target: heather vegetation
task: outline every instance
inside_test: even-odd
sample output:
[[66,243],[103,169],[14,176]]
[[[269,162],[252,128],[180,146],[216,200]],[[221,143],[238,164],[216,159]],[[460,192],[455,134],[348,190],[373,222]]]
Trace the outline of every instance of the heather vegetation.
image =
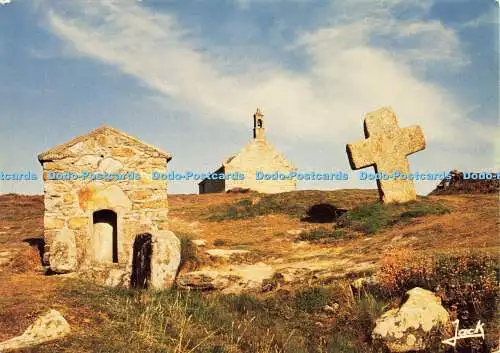
[[[215,290],[188,290],[175,287],[164,291],[112,289],[66,276],[43,276],[36,246],[31,248],[25,239],[41,234],[43,206],[38,197],[22,198],[7,196],[0,205],[7,212],[0,218],[10,254],[18,254],[0,272],[0,340],[20,334],[45,308],[54,308],[61,312],[73,328],[71,334],[63,339],[19,352],[24,353],[87,352],[252,353],[380,353],[385,352],[374,344],[371,335],[377,319],[385,312],[400,305],[408,290],[418,286],[437,294],[452,320],[459,318],[461,328],[473,328],[479,319],[485,324],[485,340],[464,341],[454,349],[442,345],[427,352],[488,353],[496,348],[500,325],[496,312],[499,293],[498,228],[495,220],[498,210],[497,198],[491,197],[429,197],[405,204],[383,205],[376,202],[377,192],[343,190],[334,192],[303,191],[272,195],[247,194],[241,195],[172,196],[169,215],[173,232],[180,238],[182,264],[178,275],[212,266],[211,271],[227,270],[228,266],[251,266],[262,261],[273,267],[273,275],[251,290],[230,294]],[[251,256],[240,259],[212,260],[206,251],[214,248],[249,249]],[[335,219],[326,222],[327,217],[314,218],[310,210],[316,204],[322,212],[335,212]],[[288,266],[295,266],[298,272],[281,271]],[[12,202],[12,198],[21,201],[22,209]],[[207,242],[197,247],[195,239]],[[312,270],[305,275],[300,274],[305,269]],[[238,212],[229,211],[234,206]]]
[[[491,334],[496,324],[495,303],[498,298],[498,263],[494,257],[483,253],[462,253],[426,255],[416,252],[400,251],[386,256],[377,275],[378,283],[356,289],[346,280],[339,280],[327,285],[319,283],[297,288],[280,286],[267,293],[250,293],[235,295],[186,291],[175,289],[159,292],[112,289],[73,280],[65,282],[61,293],[74,304],[98,315],[90,319],[99,322],[100,335],[95,335],[94,329],[84,330],[64,341],[57,343],[57,347],[66,351],[89,351],[98,346],[101,352],[218,352],[272,353],[281,352],[343,352],[372,353],[379,352],[371,343],[370,334],[376,319],[385,311],[398,305],[407,289],[419,286],[435,291],[441,298],[444,306],[467,326],[473,326],[477,320],[488,323]],[[37,352],[53,352],[55,344],[40,347]],[[456,352],[469,352],[468,348],[458,347]],[[487,344],[493,344],[494,336],[488,335]],[[447,348],[441,347],[439,352],[445,352]]]

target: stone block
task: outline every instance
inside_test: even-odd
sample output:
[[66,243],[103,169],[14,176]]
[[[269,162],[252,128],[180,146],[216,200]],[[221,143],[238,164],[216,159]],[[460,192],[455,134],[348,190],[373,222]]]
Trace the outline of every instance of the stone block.
[[173,285],[181,260],[181,244],[179,239],[172,231],[161,231],[154,235],[153,236],[153,253],[151,261],[152,270],[150,283],[152,288],[159,289],[167,288]]
[[63,229],[57,233],[50,247],[50,254],[49,259],[50,267],[54,272],[61,273],[66,273],[75,271],[77,266],[76,244],[74,232],[67,229]]
[[145,200],[152,197],[154,192],[154,191],[150,189],[145,189],[147,190],[140,190],[132,192],[131,197],[132,200],[138,200],[140,201]]
[[72,194],[68,193],[64,193],[63,198],[63,203],[67,205],[72,203],[77,199]]
[[134,156],[137,152],[133,149],[128,147],[118,147],[112,149],[112,156],[119,157],[130,157]]
[[70,218],[68,224],[70,229],[80,229],[88,226],[89,222],[89,219],[86,217],[72,217],[74,218]]
[[67,170],[65,166],[59,163],[55,162],[45,162],[43,168],[44,166],[44,171],[51,172],[49,171],[54,171],[58,172],[65,171]]
[[104,172],[112,173],[116,173],[120,171],[120,170],[124,168],[123,164],[119,161],[110,157],[101,160],[98,165],[98,170]]
[[47,229],[62,229],[65,225],[65,221],[64,219],[56,218],[51,216],[49,217],[45,217],[44,220],[44,228]]
[[117,209],[121,208],[126,209],[131,209],[131,203],[129,199],[119,186],[115,185],[110,185],[112,186],[91,184],[84,187],[78,191],[79,202],[81,209],[85,211],[99,209]]

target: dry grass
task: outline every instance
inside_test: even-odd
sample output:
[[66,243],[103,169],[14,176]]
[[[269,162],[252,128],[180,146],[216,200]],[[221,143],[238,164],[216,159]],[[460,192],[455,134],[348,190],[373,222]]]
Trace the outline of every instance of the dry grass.
[[9,270],[13,273],[38,272],[41,273],[42,269],[42,266],[40,254],[38,250],[25,244],[16,254],[16,255],[13,259],[8,265]]
[[[365,236],[339,239],[334,243],[323,244],[309,243],[300,247],[295,246],[302,230],[305,234],[319,228],[317,224],[300,221],[307,208],[318,203],[328,203],[351,211],[375,200],[377,193],[373,190],[342,190],[338,191],[303,191],[275,195],[269,198],[256,194],[173,195],[169,196],[171,229],[184,238],[183,257],[188,270],[196,269],[207,260],[203,250],[195,250],[189,239],[207,239],[207,248],[213,248],[216,240],[221,248],[245,248],[260,256],[253,261],[307,261],[349,259],[352,265],[379,260],[382,287],[372,292],[353,293],[347,280],[328,281],[328,285],[321,279],[314,280],[313,288],[272,285],[269,292],[250,295],[226,296],[213,293],[189,293],[174,290],[142,293],[104,288],[64,277],[39,275],[36,249],[30,249],[23,241],[28,238],[41,238],[43,224],[43,202],[40,196],[0,195],[0,250],[25,251],[12,262],[13,267],[0,269],[0,340],[20,334],[38,314],[50,307],[61,311],[73,328],[73,334],[66,339],[22,352],[46,353],[51,352],[113,352],[274,353],[344,352],[375,353],[368,338],[374,319],[389,305],[396,305],[407,287],[418,284],[438,291],[448,309],[459,314],[460,306],[453,307],[454,303],[469,299],[473,304],[470,321],[478,317],[489,319],[492,314],[489,298],[498,294],[490,288],[498,288],[491,271],[497,264],[495,256],[499,250],[498,227],[498,198],[494,195],[432,196],[427,201],[441,204],[451,211],[446,213],[418,209],[398,211],[398,220],[404,212],[412,211],[404,221],[390,222],[367,241]],[[260,203],[259,213],[215,222],[205,218],[209,212],[226,208],[236,203],[247,209]],[[321,309],[324,304],[339,304],[339,310],[333,314]],[[495,319],[490,319],[487,333],[489,337],[497,333]],[[480,250],[480,255],[466,252],[472,248]],[[453,291],[451,285],[470,288]]]
[[43,233],[43,212],[44,208],[42,196],[32,196],[12,194],[0,195],[0,245],[20,244],[26,238],[41,238]]

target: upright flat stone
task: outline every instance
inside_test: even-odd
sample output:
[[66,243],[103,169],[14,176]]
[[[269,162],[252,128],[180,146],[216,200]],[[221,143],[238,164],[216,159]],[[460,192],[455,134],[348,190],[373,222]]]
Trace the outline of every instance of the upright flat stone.
[[[356,170],[370,166],[374,166],[376,172],[390,176],[396,174],[409,176],[409,164],[406,156],[425,149],[425,141],[422,129],[416,125],[405,128],[399,128],[395,113],[387,106],[376,111],[366,114],[364,122],[364,130],[366,139],[352,144],[348,144],[346,148],[351,167]],[[399,177],[377,180],[380,197],[384,203],[412,201],[416,199],[416,193],[412,179]]]

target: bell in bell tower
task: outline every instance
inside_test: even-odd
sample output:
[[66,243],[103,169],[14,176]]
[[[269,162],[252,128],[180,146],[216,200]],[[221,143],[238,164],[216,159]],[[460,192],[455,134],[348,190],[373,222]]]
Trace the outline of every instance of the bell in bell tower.
[[254,122],[253,135],[254,139],[264,139],[264,116],[260,108],[257,108],[256,113],[253,114]]

